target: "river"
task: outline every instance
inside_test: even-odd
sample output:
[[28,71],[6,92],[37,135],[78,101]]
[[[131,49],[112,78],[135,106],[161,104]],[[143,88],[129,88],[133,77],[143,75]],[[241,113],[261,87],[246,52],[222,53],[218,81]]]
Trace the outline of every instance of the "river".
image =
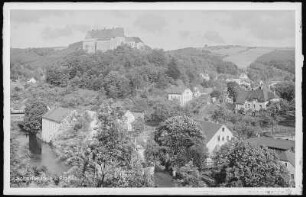
[[15,139],[18,143],[19,144],[17,154],[24,155],[26,155],[29,159],[30,164],[31,166],[40,167],[45,166],[50,174],[60,175],[70,169],[69,168],[68,166],[63,163],[65,162],[60,161],[50,145],[43,142],[38,138],[34,135],[30,135],[25,132],[21,131],[19,131],[19,132]]

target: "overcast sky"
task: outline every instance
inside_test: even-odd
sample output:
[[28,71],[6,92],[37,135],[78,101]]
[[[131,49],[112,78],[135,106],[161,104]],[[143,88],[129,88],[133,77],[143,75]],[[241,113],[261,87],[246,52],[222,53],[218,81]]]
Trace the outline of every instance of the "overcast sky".
[[294,47],[295,37],[295,20],[294,11],[190,11],[114,11],[62,11],[46,10],[40,11],[26,10],[12,10],[10,15],[11,19],[11,47],[17,48],[66,46],[74,42],[81,41],[85,36],[87,31],[94,27],[105,27],[119,26],[125,28],[125,36],[138,36],[149,46],[155,48],[162,48],[166,50],[188,47],[200,47],[206,44],[211,45],[236,45],[259,46],[288,47]]

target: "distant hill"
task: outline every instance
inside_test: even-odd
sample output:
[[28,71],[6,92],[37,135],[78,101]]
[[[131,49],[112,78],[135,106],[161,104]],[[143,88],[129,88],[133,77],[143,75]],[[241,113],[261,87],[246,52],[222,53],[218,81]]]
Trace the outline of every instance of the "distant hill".
[[292,50],[288,49],[283,49],[285,50],[275,50],[271,52],[265,54],[257,58],[256,61],[257,62],[270,66],[275,67],[275,68],[289,72],[293,74],[295,73],[295,53],[293,49]]
[[271,52],[279,48],[265,47],[252,47],[236,45],[226,45],[224,46],[212,46],[204,47],[203,49],[207,50],[223,58],[223,60],[231,62],[237,65],[240,69],[245,69],[259,57],[263,55]]
[[248,68],[249,77],[253,79],[254,80],[263,80],[267,81],[272,80],[283,80],[294,81],[295,77],[295,54],[294,49],[276,49],[257,58]]
[[189,48],[185,48],[169,51],[168,52],[169,55],[174,57],[181,61],[181,63],[186,69],[190,68],[194,68],[199,72],[217,73],[222,74],[228,74],[235,75],[238,73],[238,69],[236,65],[231,62],[222,60],[222,57],[213,53],[208,50],[205,50],[200,48],[196,48],[188,47]]
[[10,51],[10,58],[11,78],[13,79],[19,77],[27,78],[34,77],[38,79],[43,75],[46,67],[56,64],[59,61],[64,57],[74,52],[79,49],[79,48],[74,45],[67,47],[58,47],[36,48],[25,48],[27,49],[11,48]]

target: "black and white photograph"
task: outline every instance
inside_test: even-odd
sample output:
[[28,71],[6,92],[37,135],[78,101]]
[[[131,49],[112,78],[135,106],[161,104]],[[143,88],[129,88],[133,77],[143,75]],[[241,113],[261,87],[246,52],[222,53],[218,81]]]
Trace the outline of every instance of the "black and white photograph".
[[4,193],[21,195],[64,194],[84,195],[119,194],[185,194],[216,195],[249,194],[253,195],[302,194],[303,137],[302,122],[302,69],[303,65],[301,21],[301,3],[267,3],[199,2],[135,3],[4,3],[3,12],[4,155]]

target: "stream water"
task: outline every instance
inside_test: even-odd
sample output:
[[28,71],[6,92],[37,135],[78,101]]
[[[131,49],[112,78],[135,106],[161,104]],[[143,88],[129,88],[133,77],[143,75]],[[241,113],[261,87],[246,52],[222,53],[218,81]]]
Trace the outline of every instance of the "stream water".
[[17,154],[21,154],[22,155],[26,154],[30,161],[30,165],[32,166],[39,167],[45,166],[49,172],[53,174],[60,175],[68,170],[70,168],[57,158],[57,156],[50,145],[43,142],[38,138],[34,135],[30,135],[25,132],[20,131],[16,137],[17,143],[18,141],[19,146]]

